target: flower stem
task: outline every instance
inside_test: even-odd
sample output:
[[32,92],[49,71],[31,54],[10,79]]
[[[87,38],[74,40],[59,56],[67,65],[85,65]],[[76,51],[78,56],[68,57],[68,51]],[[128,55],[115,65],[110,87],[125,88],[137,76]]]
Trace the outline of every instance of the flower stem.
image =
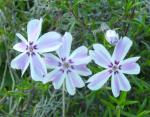
[[62,96],[62,102],[63,100],[62,107],[63,117],[65,117],[65,83],[63,83]]
[[117,117],[120,117],[121,113],[121,111],[120,106],[118,106],[116,111],[117,111],[116,115],[117,113]]

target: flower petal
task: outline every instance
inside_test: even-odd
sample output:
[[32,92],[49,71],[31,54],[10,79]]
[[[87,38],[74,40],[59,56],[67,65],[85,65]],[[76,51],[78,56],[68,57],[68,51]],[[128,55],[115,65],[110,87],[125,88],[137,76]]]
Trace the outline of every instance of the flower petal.
[[65,81],[66,81],[66,87],[67,91],[70,95],[74,95],[76,91],[75,88],[74,84],[73,84],[71,79],[67,77]]
[[[59,73],[59,75],[61,75],[59,76],[60,78],[58,79],[58,81],[56,80],[56,81],[53,81],[53,84],[55,89],[59,89],[62,85],[64,83],[64,80],[66,76],[66,73],[63,73],[61,70],[62,73],[64,74]],[[60,76],[61,76],[61,77]]]
[[92,74],[93,73],[89,70],[91,69],[88,69],[86,65],[82,64],[84,65],[75,65],[73,66],[74,70],[75,71],[79,74],[83,76],[88,76]]
[[125,74],[119,73],[115,75],[115,78],[117,78],[119,82],[119,86],[120,90],[125,91],[129,91],[131,88],[130,84],[128,80],[124,75]]
[[69,58],[72,62],[73,65],[87,64],[91,61],[90,55],[89,57],[88,54],[88,49],[84,46],[82,46],[80,47],[75,50],[74,51]]
[[119,84],[120,86],[119,82],[119,79],[117,77],[116,78],[114,74],[112,74],[111,84],[112,92],[115,97],[118,97],[120,93],[120,89]]
[[43,19],[41,18],[40,20],[36,19],[30,20],[27,25],[27,31],[28,37],[28,41],[33,42],[35,42],[38,38],[41,32],[42,24]]
[[101,88],[107,81],[111,75],[112,74],[108,71],[110,70],[105,70],[103,71],[98,73],[89,78],[87,82],[91,82],[88,84],[88,88],[92,90],[97,90]]
[[55,89],[59,89],[62,85],[64,81],[66,75],[67,74],[59,69],[56,69],[52,71],[53,72],[48,73],[44,79],[43,83],[48,83],[46,82],[52,81],[53,85]]
[[68,57],[70,53],[72,41],[73,39],[72,40],[72,35],[68,32],[66,32],[62,38],[62,44],[60,48],[59,48],[57,52],[60,58],[68,58]]
[[76,73],[73,71],[70,72],[69,71],[67,75],[69,76],[66,78],[70,79],[70,83],[75,87],[80,88],[85,86],[85,84],[81,77]]
[[44,60],[46,64],[49,68],[56,68],[60,66],[58,65],[62,62],[59,60],[59,58],[52,54],[49,53],[44,55]]
[[123,60],[129,50],[132,45],[132,41],[127,37],[122,38],[124,39],[119,40],[119,41],[116,46],[114,52],[112,56],[114,60],[118,61]]
[[26,51],[27,45],[23,42],[19,43],[18,43],[13,46],[13,49],[20,52],[25,52]]
[[130,74],[139,74],[140,72],[140,66],[136,63],[135,62],[140,58],[138,57],[134,57],[127,59],[122,62],[121,65],[121,70],[123,73]]
[[109,53],[103,45],[99,44],[95,44],[93,45],[94,51],[90,51],[90,55],[92,59],[93,59],[95,63],[101,66],[101,67],[108,68],[108,67],[110,64],[112,60],[111,61],[111,57]]
[[54,77],[58,72],[60,70],[56,69],[52,71],[46,74],[46,75],[42,81],[45,85],[46,83],[51,81],[56,77]]
[[46,33],[40,37],[37,41],[37,48],[38,50],[36,51],[40,52],[40,53],[53,51],[57,49],[61,46],[62,42],[61,41],[61,35],[59,33],[55,32],[49,32],[47,33]]
[[26,53],[22,53],[19,55],[11,61],[11,67],[15,69],[21,69],[22,73],[22,75],[23,75],[27,68],[29,64],[29,57]]
[[27,46],[28,43],[26,39],[19,33],[16,33],[16,35],[21,41],[22,39],[22,43],[23,41]]
[[33,80],[38,81],[43,81],[44,77],[47,73],[47,71],[46,66],[43,60],[40,56],[39,54],[35,53],[35,54],[31,56],[30,62],[31,76]]

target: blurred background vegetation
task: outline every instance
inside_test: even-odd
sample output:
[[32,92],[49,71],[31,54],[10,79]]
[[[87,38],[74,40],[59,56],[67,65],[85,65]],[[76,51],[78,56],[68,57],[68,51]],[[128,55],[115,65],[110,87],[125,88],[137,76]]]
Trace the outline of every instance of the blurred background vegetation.
[[[43,17],[44,21],[43,24],[42,33],[44,33],[53,30],[60,32],[62,34],[67,31],[71,32],[74,38],[72,50],[81,45],[84,45],[91,49],[93,44],[98,42],[104,44],[112,53],[113,49],[104,38],[104,33],[102,30],[101,25],[105,23],[112,29],[116,29],[120,36],[127,36],[131,38],[133,42],[133,46],[127,56],[141,56],[141,59],[138,61],[141,67],[141,73],[136,76],[127,76],[132,86],[132,90],[128,92],[122,92],[119,98],[113,97],[109,83],[107,84],[100,90],[92,92],[87,88],[78,89],[76,95],[70,97],[67,92],[65,100],[66,102],[66,117],[150,117],[150,6],[150,0],[0,0],[0,116],[3,117],[62,117],[62,94],[61,89],[55,91],[51,83],[44,85],[40,82],[35,82],[31,80],[28,70],[22,78],[20,70],[15,70],[10,68],[10,62],[18,53],[12,49],[13,45],[20,40],[15,36],[16,31],[26,36],[26,26],[28,21],[34,18],[39,18]],[[99,72],[101,69],[90,62],[89,66],[93,73]],[[84,81],[88,79],[88,77],[84,77]]]

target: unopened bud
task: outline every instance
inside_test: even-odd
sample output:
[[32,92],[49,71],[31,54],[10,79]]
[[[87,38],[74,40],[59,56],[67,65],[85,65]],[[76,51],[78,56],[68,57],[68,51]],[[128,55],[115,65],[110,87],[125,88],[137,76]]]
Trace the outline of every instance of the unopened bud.
[[115,30],[107,30],[105,34],[105,37],[108,42],[112,45],[116,45],[119,40],[119,37],[118,32],[117,34]]

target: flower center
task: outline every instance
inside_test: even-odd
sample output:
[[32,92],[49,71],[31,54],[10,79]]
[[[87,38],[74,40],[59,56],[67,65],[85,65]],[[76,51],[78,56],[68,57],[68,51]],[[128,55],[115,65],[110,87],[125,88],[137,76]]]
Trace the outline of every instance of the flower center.
[[36,45],[33,45],[33,42],[29,42],[29,46],[28,44],[26,49],[27,51],[28,56],[29,55],[34,55],[35,54],[34,51],[35,49],[36,51],[37,47]]
[[118,69],[118,65],[117,67],[116,65],[112,67],[113,72],[114,71],[117,71]]
[[63,65],[64,68],[68,69],[70,66],[71,65],[67,62],[64,62]]
[[121,71],[121,64],[120,66],[118,61],[115,61],[114,64],[112,62],[109,66],[111,74],[113,71],[115,74],[119,72],[120,69]]
[[70,60],[66,60],[66,58],[61,58],[62,62],[60,63],[59,64],[60,68],[61,66],[61,71],[64,71],[62,72],[67,71],[67,73],[72,71],[70,70],[75,68],[74,67],[71,63],[73,62]]

